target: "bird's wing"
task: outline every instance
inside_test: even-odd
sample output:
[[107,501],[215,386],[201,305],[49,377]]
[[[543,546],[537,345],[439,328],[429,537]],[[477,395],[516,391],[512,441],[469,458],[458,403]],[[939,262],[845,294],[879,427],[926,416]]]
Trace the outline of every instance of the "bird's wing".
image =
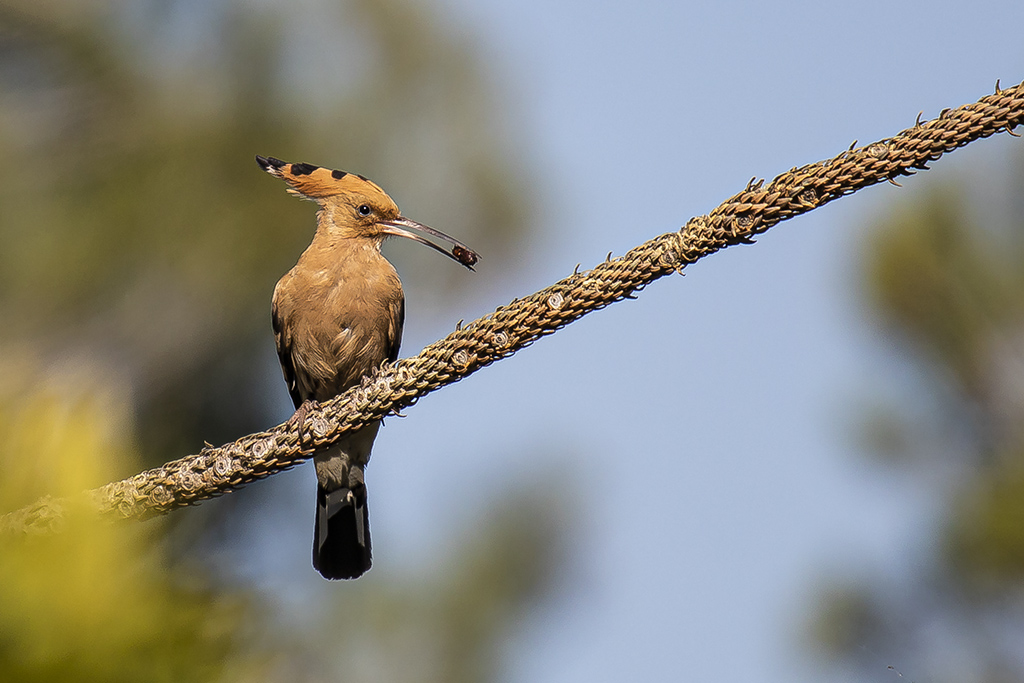
[[389,329],[388,359],[392,364],[397,360],[400,348],[404,326],[405,312],[405,301],[404,296],[399,296],[398,300],[390,306],[391,322]]
[[276,346],[280,362],[288,390],[296,409],[304,402],[299,390],[296,373],[293,361],[293,337],[288,331],[289,327],[284,320],[278,304],[278,296],[277,289],[275,289],[272,305],[272,322]]

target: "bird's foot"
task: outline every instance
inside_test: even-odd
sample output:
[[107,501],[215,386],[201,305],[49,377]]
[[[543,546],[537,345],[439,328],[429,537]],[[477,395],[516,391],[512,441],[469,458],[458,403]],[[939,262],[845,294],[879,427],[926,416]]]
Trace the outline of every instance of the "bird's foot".
[[298,434],[300,446],[306,444],[309,440],[309,431],[306,423],[309,412],[319,409],[320,405],[318,401],[314,400],[306,400],[298,407],[294,413],[284,425],[288,428],[298,428]]

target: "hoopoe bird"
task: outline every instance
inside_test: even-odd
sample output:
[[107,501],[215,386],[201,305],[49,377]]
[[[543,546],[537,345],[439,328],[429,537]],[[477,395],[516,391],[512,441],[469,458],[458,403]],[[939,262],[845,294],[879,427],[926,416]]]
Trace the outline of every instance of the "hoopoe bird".
[[[362,176],[303,163],[288,163],[272,157],[255,157],[261,169],[287,182],[289,193],[318,203],[317,228],[310,246],[301,254],[296,265],[276,283],[272,304],[272,322],[279,359],[296,412],[292,419],[301,426],[310,408],[349,389],[385,362],[397,360],[403,328],[405,309],[403,289],[395,269],[380,253],[384,239],[393,235],[414,240],[439,251],[472,270],[479,256],[454,238],[402,216],[396,203],[376,184]],[[371,545],[364,470],[380,425],[377,421],[349,435],[330,447],[313,454],[318,485],[312,558],[314,568],[327,579],[356,579],[371,567]],[[452,245],[451,252],[410,230],[428,234]]]

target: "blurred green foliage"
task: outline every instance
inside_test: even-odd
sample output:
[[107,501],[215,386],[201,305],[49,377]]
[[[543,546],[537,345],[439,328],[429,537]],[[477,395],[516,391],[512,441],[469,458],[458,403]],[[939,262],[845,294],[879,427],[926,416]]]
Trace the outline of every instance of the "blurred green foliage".
[[971,181],[928,187],[899,203],[874,229],[864,251],[865,288],[871,311],[892,342],[891,349],[920,381],[901,393],[902,401],[873,412],[866,426],[867,441],[911,475],[931,484],[941,505],[933,540],[917,539],[914,551],[930,548],[902,580],[865,577],[851,584],[837,584],[824,591],[811,627],[818,644],[826,651],[859,665],[867,680],[877,680],[880,665],[904,662],[904,673],[924,681],[999,681],[1024,679],[1024,666],[1016,636],[1024,625],[1024,613],[1019,598],[1024,592],[1024,215],[1017,209],[1024,192],[1024,163],[1017,161],[1004,206],[970,202]]
[[[168,0],[0,0],[0,155],[0,320],[0,511],[15,509],[43,495],[68,495],[280,421],[288,403],[274,355],[269,320],[271,288],[310,242],[314,207],[296,201],[253,163],[257,153],[361,172],[385,186],[410,216],[463,238],[495,263],[525,236],[531,202],[507,117],[470,41],[443,23],[433,8],[410,0],[326,0],[301,5]],[[217,515],[231,515],[238,505],[205,506],[139,525],[77,525],[59,534],[4,541],[0,549],[0,679],[5,681],[484,680],[498,678],[502,640],[550,590],[559,566],[554,550],[563,514],[546,490],[496,511],[453,548],[452,566],[408,578],[379,567],[366,579],[335,586],[331,608],[296,621],[257,589],[220,575],[202,557],[231,540],[206,530]],[[437,306],[454,288],[472,285],[462,270],[396,249],[399,270]]]
[[[260,668],[260,654],[241,654],[247,615],[252,610],[251,600],[239,591],[189,587],[162,563],[155,525],[114,525],[77,518],[58,533],[4,539],[0,546],[0,670],[4,681],[25,683],[51,680],[106,681],[242,680],[247,672]],[[0,509],[9,510],[44,494],[71,495],[109,479],[119,468],[138,464],[135,451],[123,429],[129,418],[128,406],[99,374],[88,373],[81,365],[74,373],[39,381],[44,372],[30,357],[4,358],[0,384]]]

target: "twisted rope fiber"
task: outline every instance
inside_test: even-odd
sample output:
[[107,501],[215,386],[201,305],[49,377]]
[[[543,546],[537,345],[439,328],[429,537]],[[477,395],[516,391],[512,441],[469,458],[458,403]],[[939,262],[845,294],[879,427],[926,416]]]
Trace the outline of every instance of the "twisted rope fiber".
[[730,245],[752,242],[752,237],[779,223],[870,185],[912,174],[949,151],[1024,123],[1024,83],[1001,91],[997,83],[996,92],[972,104],[942,111],[937,119],[921,122],[891,138],[845,151],[828,160],[795,168],[769,182],[755,181],[708,214],[690,219],[680,231],[661,235],[586,272],[577,272],[546,288],[502,307],[423,349],[420,354],[385,367],[354,388],[308,413],[304,434],[286,423],[217,448],[207,446],[201,452],[84,493],[75,499],[44,498],[25,508],[0,517],[0,532],[48,531],[61,526],[65,513],[76,509],[117,518],[142,519],[215,497],[299,464],[319,448],[330,445],[345,434],[415,403],[419,398],[510,355],[587,314],[638,292],[651,282]]

